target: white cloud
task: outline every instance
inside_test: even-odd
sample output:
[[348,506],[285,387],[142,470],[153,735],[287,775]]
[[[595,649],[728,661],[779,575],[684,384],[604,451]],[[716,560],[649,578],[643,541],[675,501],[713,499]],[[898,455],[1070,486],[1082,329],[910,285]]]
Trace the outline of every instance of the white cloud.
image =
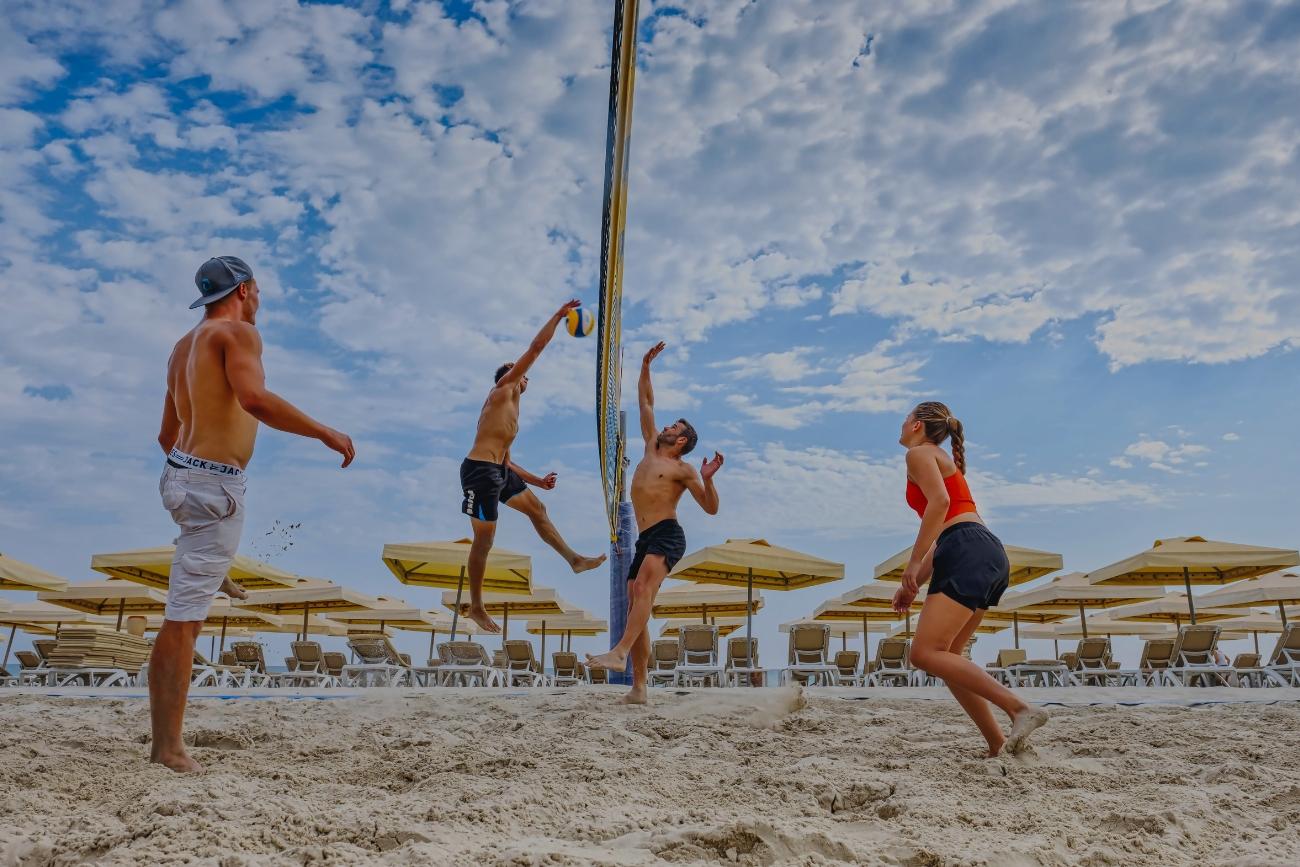
[[740,356],[727,361],[714,363],[713,367],[729,370],[731,376],[738,379],[747,378],[763,378],[782,383],[801,380],[819,371],[817,366],[808,360],[814,348],[805,346],[781,352],[773,352],[756,355]]
[[[1149,468],[1175,473],[1179,472],[1178,466],[1187,463],[1189,459],[1210,452],[1209,448],[1198,444],[1186,443],[1172,445],[1162,440],[1144,438],[1126,447],[1123,456],[1112,459],[1110,465],[1122,468],[1130,468],[1134,465],[1131,459],[1145,462]],[[1200,467],[1208,465],[1203,461],[1198,461],[1193,465]],[[1182,433],[1176,429],[1174,433]]]
[[1240,435],[1233,432],[1229,432],[1224,434],[1221,439],[1227,442],[1235,442],[1241,439]]

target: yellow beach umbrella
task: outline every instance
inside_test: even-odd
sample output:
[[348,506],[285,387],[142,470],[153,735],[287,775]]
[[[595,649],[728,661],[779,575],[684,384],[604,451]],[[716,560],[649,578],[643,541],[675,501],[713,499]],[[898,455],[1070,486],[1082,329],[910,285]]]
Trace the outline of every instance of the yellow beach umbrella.
[[[508,640],[509,617],[511,613],[536,617],[543,614],[554,614],[561,615],[575,607],[564,602],[553,589],[539,586],[535,586],[528,595],[493,593],[483,593],[483,608],[490,614],[498,614],[503,617],[502,630],[502,641]],[[444,591],[442,598],[442,605],[452,611],[454,616],[464,604],[460,591]]]
[[1088,573],[1090,583],[1102,585],[1170,586],[1182,585],[1191,621],[1194,625],[1198,618],[1191,591],[1192,585],[1222,585],[1258,576],[1300,564],[1300,554],[1297,550],[1272,548],[1209,540],[1199,536],[1158,539],[1152,547],[1130,557]]
[[69,584],[68,580],[6,555],[0,554],[0,590],[11,591],[59,591],[65,589]]
[[[154,547],[113,553],[94,554],[91,560],[91,568],[112,577],[162,589],[167,589],[175,549],[172,544]],[[228,572],[228,577],[247,590],[260,590],[294,586],[300,577],[244,555],[236,555]]]
[[[814,611],[809,619],[818,622],[834,624],[834,628],[853,627],[853,634],[863,634],[864,654],[868,652],[868,646],[871,622],[891,625],[901,617],[888,603],[880,604],[876,598],[882,588],[888,588],[891,600],[897,586],[872,582],[876,586],[865,585],[821,603]],[[851,603],[850,598],[857,600]]]
[[1086,639],[1093,635],[1121,635],[1148,638],[1158,638],[1172,635],[1174,631],[1168,624],[1156,622],[1122,621],[1104,615],[1092,618],[1091,623],[1085,624],[1076,619],[1048,624],[1039,624],[1026,627],[1023,631],[1024,637],[1031,639],[1061,640]]
[[1088,626],[1087,611],[1091,609],[1111,609],[1130,604],[1160,598],[1166,594],[1162,587],[1118,586],[1096,585],[1083,573],[1074,572],[1058,576],[1038,587],[1008,592],[990,613],[996,619],[1011,619],[1018,633],[1020,620],[1047,622],[1078,614],[1085,639]]
[[[1110,619],[1172,624],[1177,627],[1189,618],[1190,603],[1187,595],[1181,591],[1171,591],[1161,597],[1114,608],[1109,613]],[[1222,621],[1236,616],[1240,613],[1230,609],[1202,608],[1196,613],[1200,621]]]
[[[717,627],[719,636],[724,637],[729,636],[740,628],[746,625],[746,617],[718,617],[710,619],[709,623]],[[679,636],[684,621],[678,620],[669,620],[664,623],[659,632],[660,638],[674,638]]]
[[[453,641],[456,634],[463,590],[468,576],[468,560],[472,541],[466,537],[455,541],[398,543],[385,544],[381,555],[384,563],[402,584],[456,590],[457,601],[453,610]],[[532,591],[531,560],[527,555],[495,547],[489,553],[484,574],[483,592],[513,595],[527,595]]]
[[[839,597],[840,602],[849,607],[868,610],[876,613],[875,620],[897,620],[899,616],[893,609],[893,600],[898,588],[897,584],[878,580],[874,580],[846,592]],[[905,633],[911,635],[911,606],[903,613],[905,624]],[[928,585],[921,588],[915,601],[923,603],[928,593]]]
[[[346,626],[350,629],[360,626],[373,626],[381,632],[390,627],[405,631],[430,633],[429,660],[433,659],[438,630],[451,632],[451,618],[443,618],[436,612],[422,610],[402,603],[394,606],[330,614],[331,619]],[[378,598],[387,602],[402,602],[382,597]]]
[[[687,555],[669,573],[671,577],[699,583],[745,586],[751,598],[755,587],[772,590],[794,590],[840,580],[844,577],[844,565],[791,549],[774,545],[763,539],[730,539],[722,544],[706,547]],[[746,638],[752,642],[752,609],[747,615]]]
[[333,613],[386,607],[387,603],[379,598],[359,592],[324,579],[306,578],[297,578],[294,586],[280,589],[251,591],[247,599],[234,601],[237,607],[279,615],[301,612],[304,637],[308,626],[308,616],[312,611],[329,614]]
[[122,580],[112,580],[72,584],[64,590],[38,593],[38,600],[89,614],[100,615],[116,615],[116,630],[121,631],[123,617],[128,614],[165,614],[166,595],[154,588]]
[[666,582],[658,593],[652,608],[652,617],[664,619],[697,619],[706,624],[713,618],[735,616],[744,617],[761,609],[765,603],[761,592],[750,593],[736,588],[707,584],[696,584],[688,582]]
[[[788,633],[797,625],[810,623],[829,627],[831,637],[841,637],[842,649],[847,650],[848,637],[853,636],[862,636],[864,644],[863,655],[868,656],[867,644],[870,633],[868,625],[860,619],[852,620],[813,616],[780,624],[779,632]],[[871,622],[885,624],[886,621],[879,619],[873,611]],[[883,625],[880,630],[882,634],[886,632],[892,627],[893,623],[888,621],[888,625]],[[837,600],[831,600],[818,608],[819,612],[826,605]],[[844,609],[829,609],[837,613]],[[899,616],[895,612],[894,622]],[[866,609],[858,609],[859,613]]]
[[[1010,573],[1009,586],[1015,586],[1026,583],[1060,570],[1063,566],[1063,559],[1060,554],[1012,545],[1004,545],[1010,564]],[[912,552],[912,546],[909,546],[893,556],[877,565],[874,570],[874,579],[882,581],[900,582]]]
[[1240,581],[1202,595],[1198,599],[1202,605],[1220,608],[1236,608],[1256,606],[1267,604],[1276,604],[1282,627],[1287,625],[1286,605],[1300,605],[1300,574],[1293,572],[1275,572],[1269,574]]
[[593,615],[583,609],[576,609],[561,615],[550,615],[541,619],[528,621],[525,626],[527,633],[540,636],[541,642],[540,656],[545,660],[545,639],[548,634],[562,636],[562,649],[566,649],[564,643],[565,638],[568,642],[567,649],[571,651],[571,640],[573,636],[595,637],[608,631],[608,622]]

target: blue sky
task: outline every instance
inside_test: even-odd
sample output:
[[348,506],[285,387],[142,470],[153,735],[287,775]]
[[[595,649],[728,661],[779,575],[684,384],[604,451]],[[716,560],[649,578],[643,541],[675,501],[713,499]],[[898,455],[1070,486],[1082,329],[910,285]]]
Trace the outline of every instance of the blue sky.
[[[1062,551],[1069,569],[1090,570],[1174,534],[1294,547],[1296,343],[1300,343],[1300,164],[1295,103],[1300,4],[911,2],[644,2],[630,175],[625,309],[629,374],[650,342],[668,341],[657,388],[662,415],[687,415],[701,431],[701,451],[725,451],[720,517],[682,508],[691,546],[755,534],[848,563],[842,586],[772,595],[759,621],[766,659],[782,653],[775,625],[868,578],[872,566],[909,542],[916,520],[905,508],[898,421],[916,399],[941,397],[967,425],[973,493],[1005,542]],[[91,553],[167,542],[173,529],[157,501],[157,420],[169,347],[194,321],[192,272],[210,254],[240,254],[259,274],[270,386],[357,440],[358,463],[340,472],[322,446],[264,431],[250,475],[246,552],[279,520],[303,525],[276,565],[432,606],[435,594],[397,587],[377,558],[383,542],[462,536],[456,473],[493,368],[516,355],[547,314],[571,295],[595,302],[611,14],[603,1],[307,4],[288,1],[90,2],[9,3],[0,31],[0,374],[0,550],[82,581]],[[560,472],[560,488],[545,497],[560,527],[580,549],[605,547],[593,421],[594,343],[560,335],[535,370],[515,457],[530,470]],[[607,576],[573,578],[513,513],[497,535],[501,545],[534,554],[538,581],[599,614],[607,611]],[[981,639],[982,657],[1004,642]]]

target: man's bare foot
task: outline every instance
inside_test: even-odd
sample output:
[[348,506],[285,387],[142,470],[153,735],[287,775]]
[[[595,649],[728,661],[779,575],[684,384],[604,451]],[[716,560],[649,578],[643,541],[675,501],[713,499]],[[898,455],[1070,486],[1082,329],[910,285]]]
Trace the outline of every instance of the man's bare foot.
[[1028,744],[1028,740],[1030,735],[1049,720],[1049,715],[1044,709],[1032,707],[1027,707],[1013,717],[1011,728],[1005,743],[1005,750],[1012,755],[1020,753]]
[[151,756],[150,762],[161,764],[178,773],[195,773],[203,771],[203,767],[186,753],[183,748],[173,752],[159,752]]
[[585,557],[577,556],[570,563],[570,564],[575,575],[598,567],[606,561],[608,555],[601,555],[597,557]]
[[248,599],[248,593],[244,588],[227,576],[220,587],[220,591],[231,598],[238,599]]
[[499,634],[501,630],[497,623],[491,618],[482,606],[469,605],[464,614],[482,629],[485,633],[494,634]]
[[643,686],[639,688],[633,687],[631,691],[622,697],[618,702],[622,704],[632,704],[643,705],[648,703],[647,689]]
[[595,656],[588,654],[586,658],[587,667],[602,667],[615,672],[625,672],[627,659],[626,654],[617,653],[612,649],[606,653]]

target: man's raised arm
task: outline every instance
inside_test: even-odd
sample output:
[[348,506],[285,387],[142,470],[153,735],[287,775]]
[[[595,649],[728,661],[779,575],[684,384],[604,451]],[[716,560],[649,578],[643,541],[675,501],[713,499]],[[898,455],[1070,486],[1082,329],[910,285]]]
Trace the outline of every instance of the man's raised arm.
[[552,339],[559,324],[566,316],[569,311],[580,306],[581,302],[575,298],[565,304],[547,320],[524,352],[505,375],[498,381],[498,386],[509,386],[518,382],[526,373]]
[[255,328],[241,323],[230,331],[224,347],[226,376],[237,399],[243,409],[259,421],[275,429],[318,440],[344,457],[342,467],[348,466],[356,454],[351,440],[347,435],[321,424],[266,387],[264,369],[262,363],[262,341]]
[[654,403],[650,369],[650,365],[666,347],[662,341],[649,349],[643,359],[638,386],[638,397],[641,431],[647,446],[656,439],[657,433],[653,409]]

